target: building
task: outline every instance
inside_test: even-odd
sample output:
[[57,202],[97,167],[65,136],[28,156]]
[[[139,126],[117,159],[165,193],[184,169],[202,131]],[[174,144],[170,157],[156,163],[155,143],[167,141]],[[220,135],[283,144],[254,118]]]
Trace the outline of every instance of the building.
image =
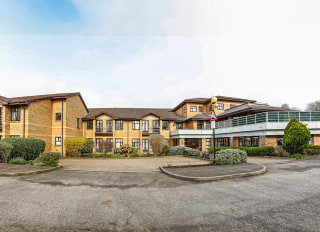
[[[107,152],[112,153],[114,149],[126,144],[137,147],[141,153],[152,152],[147,137],[152,134],[162,134],[170,146],[180,145],[203,150],[210,148],[213,144],[212,130],[210,126],[210,116],[212,105],[209,98],[199,98],[185,99],[172,109],[152,108],[92,108],[88,109],[80,93],[61,93],[44,95],[10,98],[0,96],[0,138],[17,137],[42,138],[46,143],[46,151],[58,151],[66,155],[64,140],[70,137],[86,137],[94,141],[94,152],[101,152],[103,140],[113,142],[113,149]],[[309,121],[309,128],[313,136],[312,144],[320,144],[320,112],[301,112],[260,104],[253,100],[221,96],[217,96],[218,100],[214,107],[219,120],[216,124],[216,146],[275,146],[281,143],[284,128],[291,118],[295,117],[302,121]]]

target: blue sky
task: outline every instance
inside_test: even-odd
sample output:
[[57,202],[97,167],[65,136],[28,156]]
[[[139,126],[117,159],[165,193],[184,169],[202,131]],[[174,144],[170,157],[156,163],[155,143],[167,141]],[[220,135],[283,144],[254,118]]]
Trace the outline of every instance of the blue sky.
[[249,98],[279,106],[284,103],[303,109],[308,102],[320,99],[318,91],[320,69],[318,64],[320,60],[319,30],[320,18],[318,11],[320,4],[315,0],[272,0],[264,2],[253,0],[225,0],[117,0],[0,0],[0,94],[8,97],[61,92],[80,91],[90,107],[173,107],[185,98],[196,97],[209,97],[213,95],[222,95]]

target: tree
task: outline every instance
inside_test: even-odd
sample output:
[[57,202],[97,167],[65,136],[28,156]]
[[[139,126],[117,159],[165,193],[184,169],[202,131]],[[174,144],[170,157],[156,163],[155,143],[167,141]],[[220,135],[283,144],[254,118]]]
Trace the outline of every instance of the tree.
[[320,100],[316,101],[315,101],[307,104],[306,112],[307,111],[320,111]]
[[112,151],[113,147],[113,142],[109,141],[110,140],[107,140],[103,141],[103,145],[102,143],[103,150],[105,154],[110,151]]
[[285,103],[281,105],[281,108],[286,109],[290,109],[290,108],[289,104]]
[[1,142],[0,145],[0,156],[4,162],[5,163],[9,162],[8,161],[8,159],[10,155],[10,153],[13,148],[14,147],[10,144],[5,142]]
[[160,155],[162,153],[162,149],[165,144],[164,137],[163,135],[158,134],[154,134],[149,136],[149,143],[151,147],[154,154],[156,155]]
[[72,153],[73,153],[77,152],[79,155],[85,150],[88,139],[83,137],[71,137],[66,139],[64,145],[65,143],[66,151]]
[[306,126],[299,122],[296,118],[292,118],[286,127],[284,133],[284,137],[283,139],[284,145],[287,151],[292,154],[301,153],[306,146],[307,146],[309,141],[310,141],[311,135],[309,131]]

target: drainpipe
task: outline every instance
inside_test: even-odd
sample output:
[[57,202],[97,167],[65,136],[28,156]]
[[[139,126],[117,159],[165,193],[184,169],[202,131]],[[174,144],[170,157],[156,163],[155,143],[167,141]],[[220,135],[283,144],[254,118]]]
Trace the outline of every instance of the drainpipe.
[[23,111],[24,109],[23,116],[23,138],[25,138],[25,106],[23,106]]
[[63,146],[64,142],[63,137],[63,122],[64,118],[63,114],[64,116],[63,111],[63,98],[62,100],[62,110],[60,111],[62,111],[61,115],[62,127],[62,131],[61,142],[62,154],[61,154],[63,157]]

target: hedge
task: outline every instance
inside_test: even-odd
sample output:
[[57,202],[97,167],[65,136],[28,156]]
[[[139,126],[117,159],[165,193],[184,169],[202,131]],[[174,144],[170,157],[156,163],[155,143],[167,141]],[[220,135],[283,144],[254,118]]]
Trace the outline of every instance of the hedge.
[[[248,156],[267,156],[274,155],[274,147],[270,146],[265,146],[267,147],[216,147],[216,151],[218,151],[228,149],[235,149],[244,150],[246,151]],[[213,147],[210,148],[210,153],[213,153]]]
[[188,147],[180,146],[175,146],[168,149],[167,153],[168,156],[177,155],[183,155],[187,156],[202,157],[204,156],[202,152],[200,150],[194,149]]
[[16,158],[20,157],[28,161],[29,160],[33,160],[37,158],[40,154],[44,152],[46,145],[45,141],[39,139],[27,138],[6,138],[1,140],[0,141],[0,142],[4,142],[12,145],[14,147],[13,148],[10,153],[9,159]]

